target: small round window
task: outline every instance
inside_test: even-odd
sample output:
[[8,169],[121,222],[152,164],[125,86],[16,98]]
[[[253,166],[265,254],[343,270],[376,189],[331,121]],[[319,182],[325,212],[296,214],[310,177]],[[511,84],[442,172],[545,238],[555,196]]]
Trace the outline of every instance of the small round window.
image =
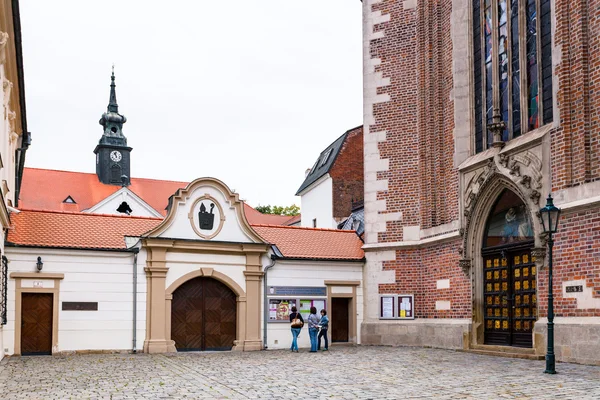
[[491,247],[519,242],[533,240],[533,231],[527,208],[521,199],[516,194],[509,190],[504,190],[495,205],[488,220],[486,230],[486,235],[483,243],[484,247]]

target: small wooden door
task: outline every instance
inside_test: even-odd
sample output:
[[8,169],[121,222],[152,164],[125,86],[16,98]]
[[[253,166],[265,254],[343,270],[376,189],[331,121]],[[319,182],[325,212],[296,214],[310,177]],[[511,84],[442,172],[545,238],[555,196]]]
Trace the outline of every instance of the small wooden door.
[[22,293],[22,300],[21,323],[21,355],[50,355],[52,351],[53,294],[39,293]]
[[331,325],[332,333],[331,331],[332,342],[349,342],[349,298],[332,298]]
[[236,312],[237,302],[235,294],[226,285],[214,279],[201,277],[190,280],[183,284],[173,293],[171,321],[171,337],[178,351],[229,350],[233,347],[233,343],[236,337]]

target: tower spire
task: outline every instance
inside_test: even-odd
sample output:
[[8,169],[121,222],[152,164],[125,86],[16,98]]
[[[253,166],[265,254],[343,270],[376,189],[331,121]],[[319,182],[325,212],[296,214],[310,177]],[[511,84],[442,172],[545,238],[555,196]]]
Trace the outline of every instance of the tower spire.
[[107,111],[112,112],[118,113],[118,106],[116,96],[115,84],[114,63],[112,66],[111,84],[110,97],[108,106]]

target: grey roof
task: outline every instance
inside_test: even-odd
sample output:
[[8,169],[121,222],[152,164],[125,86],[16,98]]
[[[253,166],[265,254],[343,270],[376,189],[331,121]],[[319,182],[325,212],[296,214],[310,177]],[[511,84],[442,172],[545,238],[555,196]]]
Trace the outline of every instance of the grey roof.
[[364,223],[364,207],[360,207],[352,212],[352,214],[343,222],[339,225],[339,229],[348,230],[355,230],[359,236],[363,234],[365,226]]
[[320,154],[313,167],[295,194],[298,195],[320,178],[329,172],[335,161],[345,140],[348,133],[357,128],[352,128],[343,134],[324,150]]

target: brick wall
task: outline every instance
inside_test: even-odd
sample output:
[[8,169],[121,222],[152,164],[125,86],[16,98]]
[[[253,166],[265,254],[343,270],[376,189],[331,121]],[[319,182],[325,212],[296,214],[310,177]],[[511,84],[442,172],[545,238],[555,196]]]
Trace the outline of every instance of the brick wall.
[[329,173],[333,181],[333,217],[339,220],[346,218],[351,214],[353,203],[362,203],[364,196],[364,169],[363,146],[363,131],[362,126],[353,129],[349,131],[332,168]]
[[[459,240],[435,245],[418,249],[396,251],[396,260],[383,262],[383,270],[395,270],[396,283],[379,285],[380,293],[407,293],[415,295],[415,318],[471,318],[471,282],[457,266],[459,257],[458,249],[460,245]],[[450,310],[436,310],[436,301],[450,301]],[[437,289],[437,281],[446,279],[450,280],[449,288]]]
[[600,44],[600,0],[593,0],[582,2],[575,2],[567,0],[555,0],[554,5],[554,13],[556,17],[554,43],[556,49],[560,49],[559,55],[560,59],[555,69],[555,86],[557,90],[557,102],[560,120],[559,129],[552,134],[552,182],[554,190],[561,189],[600,179],[600,136],[598,132],[600,125],[600,55],[596,50]]
[[[572,317],[593,316],[600,317],[600,208],[564,214],[561,219],[558,232],[555,239],[553,270],[554,282],[553,286],[554,302],[554,310],[557,317]],[[587,287],[583,290],[591,290],[597,308],[582,308],[581,300],[574,298],[566,298],[563,292],[563,282],[573,281],[585,280]],[[548,269],[544,268],[538,275],[538,288],[539,310],[540,316],[547,316],[548,273]]]

